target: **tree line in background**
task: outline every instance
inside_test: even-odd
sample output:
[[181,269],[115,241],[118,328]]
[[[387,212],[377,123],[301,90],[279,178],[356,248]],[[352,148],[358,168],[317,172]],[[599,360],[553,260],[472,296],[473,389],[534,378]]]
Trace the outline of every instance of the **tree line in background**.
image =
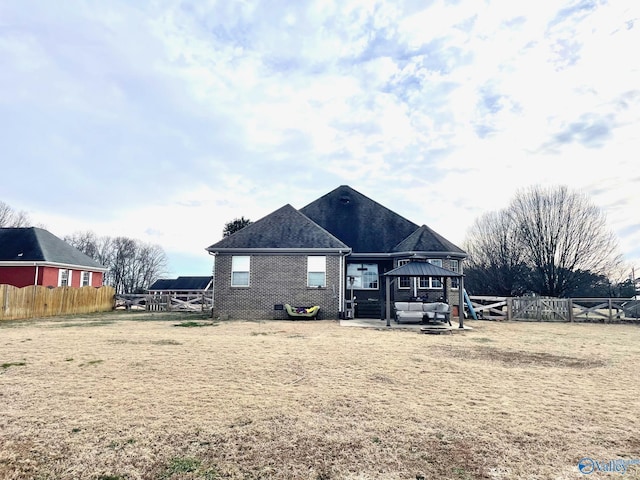
[[622,258],[618,251],[617,238],[607,228],[605,215],[584,194],[570,191],[566,186],[548,187],[534,186],[518,192],[506,208],[484,214],[476,220],[469,230],[462,248],[469,254],[464,267],[466,289],[476,295],[517,296],[528,293],[554,297],[629,297],[635,294],[635,283],[629,278],[624,279],[621,274]]
[[121,236],[115,237],[103,236],[99,237],[91,231],[84,231],[65,236],[63,240],[76,248],[109,269],[105,276],[104,283],[113,286],[117,293],[142,293],[154,282],[166,272],[167,258],[163,249],[158,245],[146,243],[130,238]]
[[0,201],[0,228],[4,228],[13,227],[18,228],[31,226],[31,221],[29,217],[26,212],[22,211],[16,211],[10,206],[4,202]]
[[[468,254],[464,268],[466,290],[476,295],[517,296],[529,293],[554,297],[630,297],[636,294],[635,281],[621,274],[623,266],[615,235],[607,228],[605,215],[585,194],[571,191],[565,186],[549,187],[534,186],[517,192],[506,208],[484,214],[477,219],[467,233],[463,246]],[[134,293],[142,291],[166,272],[167,259],[162,247],[126,237],[98,237],[93,232],[87,231],[65,236],[64,240],[108,268],[104,283],[115,287],[118,293]],[[0,227],[29,227],[31,222],[26,212],[17,212],[0,200]],[[243,217],[225,223],[223,237],[231,235],[253,222]]]
[[[139,240],[122,236],[114,237],[104,236],[100,237],[90,231],[84,231],[65,236],[62,239],[88,256],[109,269],[105,274],[103,283],[114,287],[117,293],[141,293],[166,272],[167,264],[167,258],[163,249],[158,245],[145,243]],[[0,227],[28,227],[33,226],[31,220],[25,212],[16,210],[0,200]]]

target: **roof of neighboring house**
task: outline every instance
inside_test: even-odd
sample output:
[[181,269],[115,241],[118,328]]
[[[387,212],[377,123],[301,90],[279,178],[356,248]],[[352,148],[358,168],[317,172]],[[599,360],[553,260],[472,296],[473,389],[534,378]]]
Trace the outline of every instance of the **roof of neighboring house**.
[[348,246],[323,228],[288,204],[281,208],[212,245],[207,248],[209,252],[214,252],[227,250],[260,249],[335,249],[349,250]]
[[299,211],[352,248],[353,253],[389,253],[393,251],[394,247],[417,230],[419,226],[353,189],[348,186],[344,185],[337,188],[304,207]]
[[34,262],[58,264],[65,266],[85,267],[89,270],[98,271],[106,271],[105,267],[90,257],[46,230],[34,227],[26,228],[0,228],[0,262]]
[[417,261],[412,261],[383,274],[387,276],[401,276],[418,277],[422,276],[427,277],[427,276],[436,277],[462,277],[463,275],[427,262]]
[[153,283],[148,289],[151,291],[175,291],[198,290],[205,290],[211,286],[212,276],[181,276],[174,279],[160,279]]
[[410,252],[414,251],[435,252],[444,252],[466,254],[463,250],[458,247],[425,225],[424,224],[392,249],[395,252]]

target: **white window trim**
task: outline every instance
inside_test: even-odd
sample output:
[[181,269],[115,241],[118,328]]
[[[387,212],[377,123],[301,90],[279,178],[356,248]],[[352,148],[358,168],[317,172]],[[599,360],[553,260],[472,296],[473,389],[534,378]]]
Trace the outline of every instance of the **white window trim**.
[[[412,282],[410,277],[398,277],[398,289],[403,290],[410,290],[411,288],[411,284]],[[397,267],[403,266],[404,265],[410,262],[410,260],[408,259],[401,259],[397,261]],[[409,285],[407,286],[402,286],[401,283],[401,279],[404,278],[409,278]]]
[[[460,270],[460,261],[457,259],[451,259],[449,265],[451,270],[457,273],[461,273]],[[451,277],[451,289],[454,290],[458,290],[459,286],[460,278],[455,277]],[[452,267],[453,262],[457,263],[456,264],[456,268],[454,270]],[[458,281],[458,286],[454,286],[454,281]]]
[[[327,263],[326,256],[307,256],[307,288],[326,288],[327,281],[326,274],[326,267]],[[323,276],[323,280],[322,285],[310,285],[310,273],[320,274],[320,272]]]
[[[376,278],[376,282],[377,286],[375,287],[366,287],[362,286],[364,274],[359,274],[361,281],[361,286],[359,287],[354,286],[353,289],[358,290],[363,290],[376,291],[380,289],[378,278]],[[374,263],[351,263],[353,264],[348,264],[347,269],[348,273],[349,266],[356,265],[374,265],[378,269],[378,264]],[[347,273],[347,288],[350,288],[348,279],[349,275]],[[378,276],[378,272],[376,272],[376,277]]]
[[63,285],[66,286],[71,286],[72,284],[72,270],[68,269],[59,269],[58,272],[58,285],[59,287],[63,286],[62,284],[63,276],[63,272],[67,272],[67,285]]
[[[428,281],[429,286],[425,289],[432,290],[438,290],[442,289],[444,285],[443,284],[440,278],[441,277],[429,277],[429,283]],[[430,263],[435,265],[441,268],[443,268],[443,263],[442,259],[428,259],[427,261]],[[435,280],[436,281],[440,282],[440,285],[434,286],[434,285]]]
[[[230,281],[231,283],[231,287],[246,288],[250,286],[251,280],[251,273],[250,275],[251,267],[251,256],[240,255],[238,256],[234,255],[231,259],[231,277]],[[247,270],[234,270],[234,259],[238,259],[245,258],[247,259]],[[234,273],[242,273],[247,272],[247,284],[234,284]]]
[[[94,272],[86,271],[81,271],[80,274],[80,285],[81,287],[86,286],[91,286],[92,284],[92,273]],[[85,274],[88,274],[88,282],[85,286],[83,283]]]

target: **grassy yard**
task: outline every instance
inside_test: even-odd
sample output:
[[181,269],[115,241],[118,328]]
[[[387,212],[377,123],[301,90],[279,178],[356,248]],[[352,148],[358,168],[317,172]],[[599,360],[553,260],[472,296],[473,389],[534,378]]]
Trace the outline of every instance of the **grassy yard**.
[[640,385],[640,327],[620,325],[468,322],[475,330],[453,335],[422,335],[412,331],[341,327],[334,321],[209,322],[209,318],[108,314],[79,318],[0,323],[0,479],[314,479],[507,479],[640,478],[640,465],[631,465],[625,473],[579,474],[578,461],[585,456],[600,461],[640,460]]

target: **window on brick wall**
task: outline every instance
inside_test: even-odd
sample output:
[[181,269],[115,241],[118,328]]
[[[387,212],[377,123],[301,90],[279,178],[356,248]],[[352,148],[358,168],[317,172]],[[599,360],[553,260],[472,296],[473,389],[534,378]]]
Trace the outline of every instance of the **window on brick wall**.
[[231,286],[241,287],[245,287],[249,286],[250,274],[250,256],[232,256],[232,271]]
[[88,272],[84,271],[82,272],[81,273],[81,286],[87,286],[91,285],[91,272]]
[[326,287],[326,256],[307,256],[307,287]]
[[[411,286],[411,277],[405,276],[400,276],[398,282],[398,288],[403,289],[409,289]],[[402,260],[398,260],[397,265],[399,267],[404,265],[410,262],[410,260],[408,259],[400,259]]]
[[[420,284],[421,288],[426,288],[437,289],[442,288],[441,278],[437,277],[426,277],[423,282],[422,278]],[[443,264],[442,259],[428,259],[427,261],[432,264],[442,268]]]
[[[460,273],[459,267],[460,269],[459,261],[457,260],[452,260],[454,259],[450,260],[449,269],[455,272]],[[459,288],[459,278],[454,278],[453,276],[451,279],[451,286],[454,290],[455,289]]]

